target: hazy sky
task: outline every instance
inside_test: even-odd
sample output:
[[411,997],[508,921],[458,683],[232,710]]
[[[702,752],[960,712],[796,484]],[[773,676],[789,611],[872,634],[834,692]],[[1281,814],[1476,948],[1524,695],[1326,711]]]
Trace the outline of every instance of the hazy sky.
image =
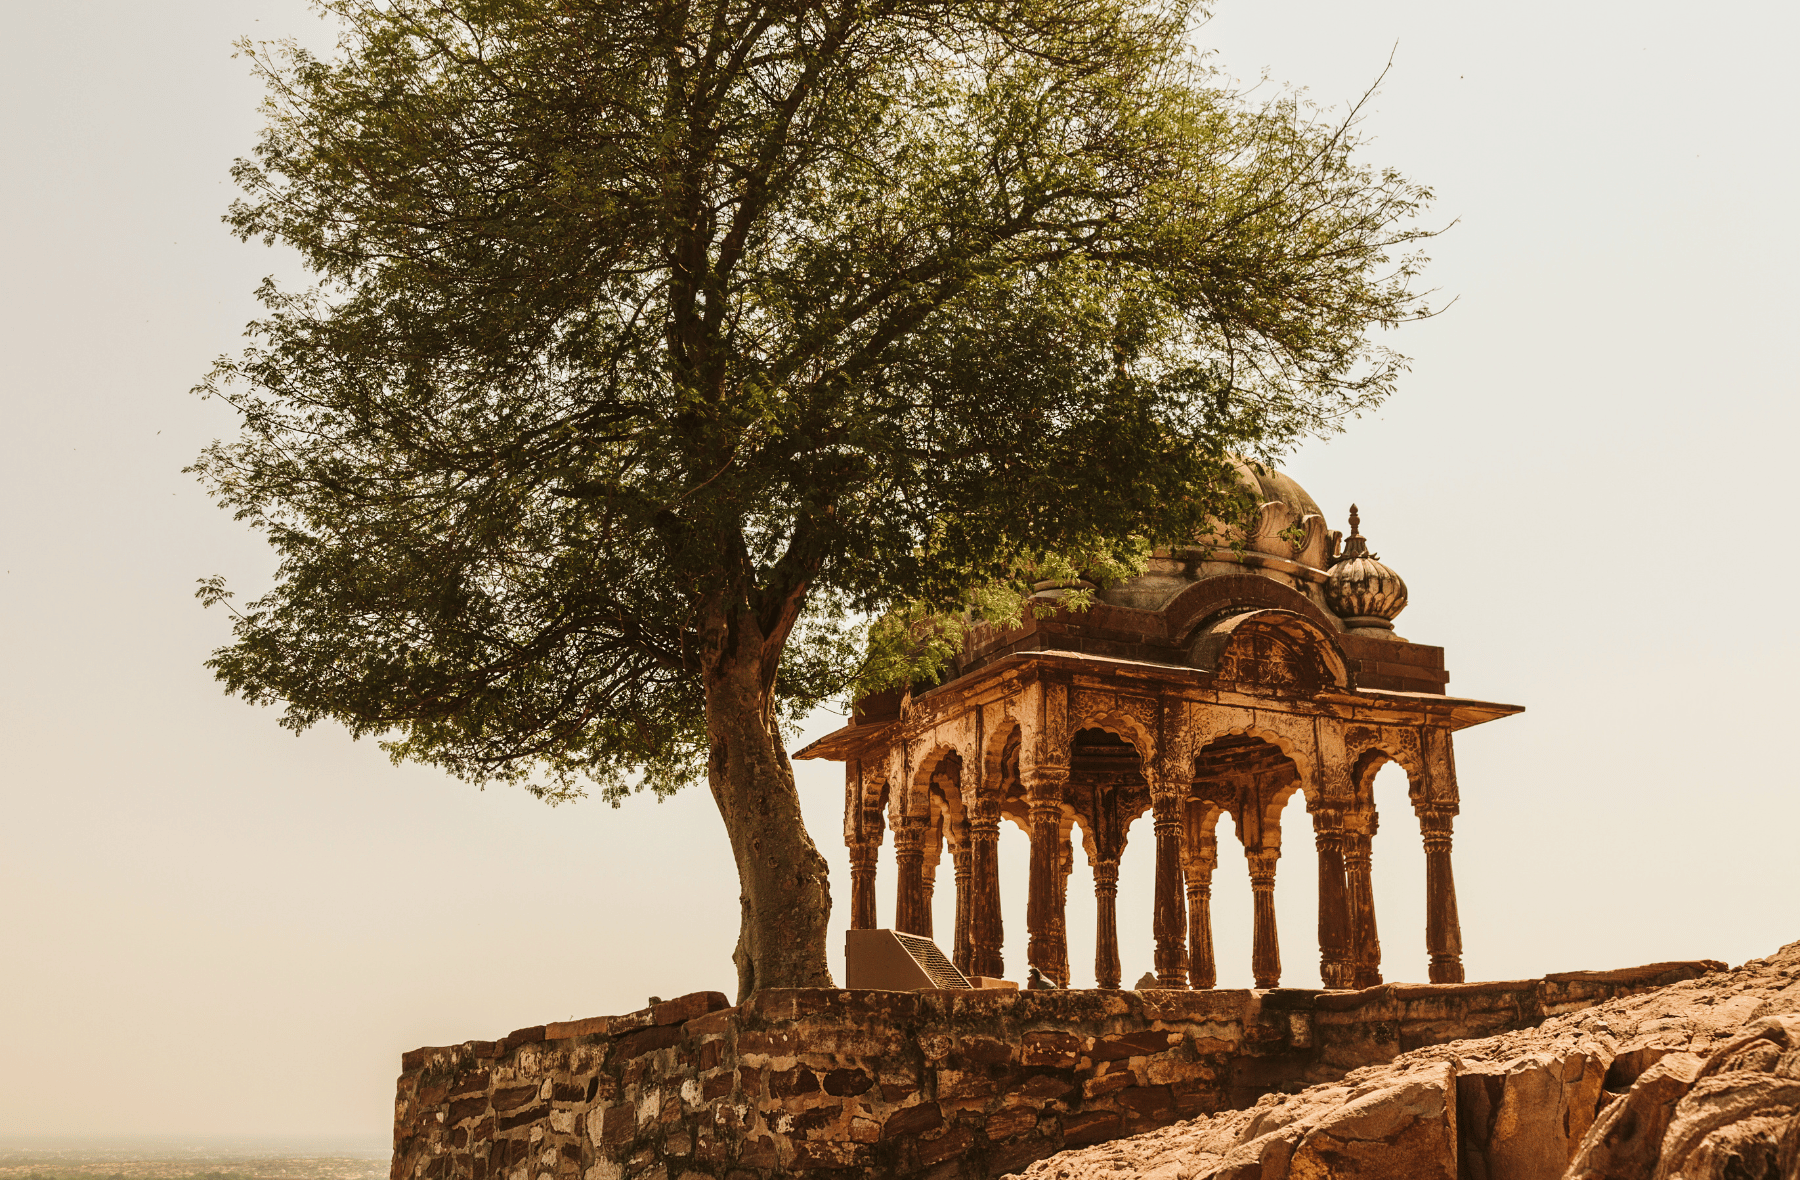
[[[209,503],[182,469],[232,418],[186,392],[253,314],[252,287],[293,262],[223,231],[230,161],[253,143],[258,92],[229,46],[239,35],[329,37],[299,0],[98,1],[0,6],[0,503],[0,1042],[0,1134],[246,1134],[387,1137],[400,1052],[731,984],[736,888],[721,824],[703,790],[672,801],[548,808],[513,790],[478,791],[325,729],[294,739],[266,712],[222,696],[201,665],[227,624],[192,601],[195,578],[221,572],[245,593],[265,586],[273,563],[261,542]],[[1459,739],[1458,889],[1471,979],[1707,956],[1739,961],[1800,937],[1793,662],[1795,360],[1795,7],[1789,4],[1223,2],[1202,39],[1234,75],[1302,84],[1327,109],[1363,91],[1394,51],[1394,68],[1369,114],[1370,160],[1432,184],[1445,223],[1428,277],[1456,307],[1391,338],[1417,365],[1387,409],[1288,464],[1334,520],[1356,499],[1373,545],[1412,587],[1401,633],[1446,648],[1454,693],[1529,706]],[[1383,780],[1375,870],[1387,977],[1423,979],[1422,853],[1398,783]],[[1296,802],[1278,888],[1287,984],[1317,983],[1310,841]],[[1241,862],[1225,857],[1214,902],[1222,986],[1248,985],[1249,898]],[[810,827],[832,864],[840,927],[848,898],[837,764],[799,764]],[[1138,832],[1126,863],[1120,926],[1128,982],[1149,966],[1149,840]],[[1009,829],[1002,851],[1010,966],[1023,951],[1024,839]],[[1074,970],[1091,980],[1091,897],[1082,868],[1070,888]],[[891,920],[891,853],[881,906]]]

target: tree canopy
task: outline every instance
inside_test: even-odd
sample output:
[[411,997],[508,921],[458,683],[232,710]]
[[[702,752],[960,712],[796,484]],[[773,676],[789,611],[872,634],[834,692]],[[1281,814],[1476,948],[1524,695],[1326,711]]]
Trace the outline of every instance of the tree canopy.
[[547,798],[674,790],[705,775],[732,840],[743,888],[740,987],[825,984],[826,871],[801,823],[780,727],[865,676],[905,676],[904,658],[863,663],[859,625],[880,613],[947,611],[1053,563],[1101,567],[1196,530],[1236,495],[1229,454],[1274,455],[1385,398],[1405,365],[1369,332],[1425,313],[1414,284],[1424,188],[1359,162],[1356,118],[1319,123],[1288,93],[1255,104],[1223,87],[1189,45],[1200,13],[1193,4],[1098,0],[327,0],[342,36],[328,59],[289,45],[244,45],[268,89],[266,125],[227,219],[236,234],[292,246],[317,280],[301,291],[266,283],[245,351],[221,361],[200,388],[240,410],[242,433],[205,451],[195,467],[219,500],[268,537],[281,557],[274,587],[242,608],[210,665],[231,693],[280,708],[296,730],[329,719],[468,780],[518,782]]

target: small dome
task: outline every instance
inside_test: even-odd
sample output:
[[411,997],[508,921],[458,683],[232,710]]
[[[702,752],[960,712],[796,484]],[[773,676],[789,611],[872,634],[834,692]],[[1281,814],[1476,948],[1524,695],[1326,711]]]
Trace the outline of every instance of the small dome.
[[1347,630],[1392,631],[1394,618],[1407,606],[1408,594],[1405,583],[1397,573],[1383,564],[1368,550],[1366,539],[1360,535],[1358,508],[1352,504],[1349,515],[1351,533],[1344,541],[1343,554],[1331,565],[1325,587],[1325,596],[1332,611],[1341,617]]

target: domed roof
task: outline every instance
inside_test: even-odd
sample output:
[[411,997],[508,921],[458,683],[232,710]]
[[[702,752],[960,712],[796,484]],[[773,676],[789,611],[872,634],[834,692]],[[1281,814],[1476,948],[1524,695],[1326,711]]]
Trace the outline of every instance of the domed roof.
[[1318,504],[1295,480],[1271,466],[1233,455],[1229,460],[1236,482],[1248,496],[1251,511],[1247,519],[1213,519],[1203,535],[1195,537],[1190,545],[1156,550],[1143,574],[1105,588],[1099,596],[1109,604],[1158,611],[1194,581],[1231,574],[1256,573],[1301,591],[1324,611],[1322,588],[1333,552],[1333,539]]
[[1308,516],[1324,516],[1323,512],[1309,494],[1291,477],[1272,467],[1233,456],[1231,461],[1238,474],[1241,485],[1257,497],[1256,503],[1278,501],[1293,509],[1298,520]]

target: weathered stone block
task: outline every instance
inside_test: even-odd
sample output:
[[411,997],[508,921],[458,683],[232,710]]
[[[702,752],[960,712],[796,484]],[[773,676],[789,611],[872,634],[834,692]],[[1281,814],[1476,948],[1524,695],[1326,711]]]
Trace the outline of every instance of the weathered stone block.
[[501,1042],[501,1053],[505,1053],[523,1045],[538,1043],[545,1039],[545,1026],[540,1025],[517,1030],[507,1035]]
[[1149,1119],[1167,1115],[1173,1112],[1174,1102],[1172,1090],[1167,1086],[1134,1086],[1122,1089],[1118,1092],[1117,1101],[1126,1109],[1139,1118]]
[[1037,1109],[1033,1106],[1018,1106],[998,1111],[985,1120],[984,1131],[990,1141],[999,1142],[1030,1132],[1036,1128],[1038,1121]]
[[928,1167],[964,1155],[974,1143],[974,1133],[966,1127],[955,1127],[934,1139],[924,1140],[917,1144],[916,1151],[920,1164]]
[[737,1039],[736,1049],[738,1057],[743,1061],[762,1063],[765,1059],[792,1058],[800,1051],[800,1034],[794,1029],[779,1030],[762,1030],[741,1032]]
[[638,1120],[635,1107],[627,1104],[610,1108],[604,1114],[603,1132],[600,1141],[609,1147],[616,1148],[637,1138]]
[[1160,1031],[1147,1031],[1097,1040],[1087,1054],[1095,1061],[1109,1061],[1165,1052],[1182,1040],[1179,1034]]
[[792,1153],[787,1165],[789,1170],[850,1168],[863,1163],[867,1156],[866,1150],[854,1143],[824,1141],[805,1141],[792,1144]]
[[1129,1071],[1121,1071],[1089,1079],[1082,1084],[1083,1095],[1090,1099],[1114,1092],[1134,1084],[1136,1080]]
[[934,1081],[934,1092],[940,1100],[986,1097],[995,1094],[999,1088],[998,1083],[985,1072],[972,1072],[948,1069],[935,1070]]
[[1026,1079],[1012,1091],[1019,1096],[1035,1100],[1054,1099],[1063,1097],[1073,1092],[1076,1088],[1074,1078],[1066,1073],[1060,1071],[1055,1073],[1043,1073]]
[[771,1168],[777,1166],[780,1161],[775,1141],[771,1136],[763,1135],[747,1140],[738,1153],[738,1164],[751,1168]]
[[1014,1045],[991,1036],[965,1036],[958,1038],[953,1057],[966,1065],[989,1065],[1010,1062],[1015,1058],[1017,1050]]
[[1022,1064],[1033,1066],[1073,1067],[1078,1059],[1082,1045],[1081,1039],[1071,1034],[1058,1032],[1033,1032],[1025,1034],[1021,1055]]
[[544,1035],[546,1040],[561,1040],[587,1036],[606,1036],[611,1030],[611,1018],[603,1016],[564,1022],[553,1022],[544,1026]]
[[882,1127],[881,1138],[885,1140],[908,1136],[915,1136],[939,1126],[943,1121],[941,1111],[936,1102],[925,1102],[909,1107],[904,1107],[886,1119]]
[[650,1023],[654,1025],[682,1025],[713,1012],[730,1008],[730,1003],[721,992],[697,992],[684,995],[653,1006],[650,1010]]
[[1116,1137],[1122,1128],[1122,1120],[1118,1112],[1107,1110],[1090,1110],[1066,1115],[1061,1119],[1062,1139],[1067,1146],[1078,1146],[1100,1142]]
[[768,1080],[768,1091],[771,1098],[782,1099],[819,1092],[820,1088],[818,1076],[811,1070],[803,1066],[797,1066],[792,1069],[779,1072],[770,1072]]
[[476,1096],[451,1102],[448,1107],[446,1121],[452,1124],[484,1114],[488,1109],[488,1099],[485,1093]]
[[616,1055],[622,1059],[634,1058],[661,1049],[680,1044],[683,1038],[679,1026],[662,1025],[648,1027],[619,1038],[616,1044]]

